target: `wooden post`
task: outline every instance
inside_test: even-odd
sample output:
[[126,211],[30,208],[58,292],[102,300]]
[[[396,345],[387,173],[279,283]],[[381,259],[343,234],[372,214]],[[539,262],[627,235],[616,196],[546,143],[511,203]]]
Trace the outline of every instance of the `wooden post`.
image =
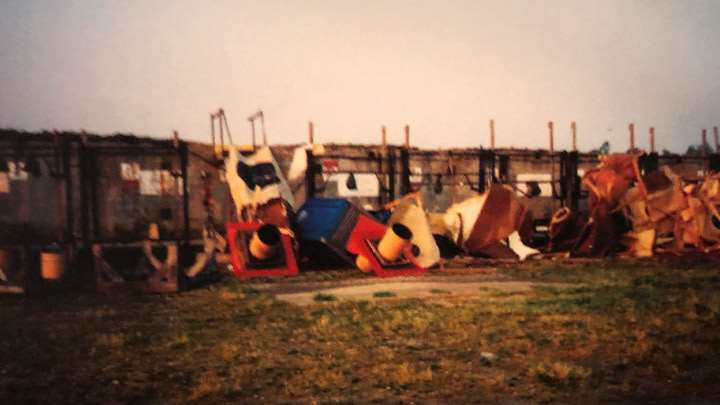
[[489,123],[490,129],[490,147],[493,151],[495,148],[495,126],[494,121],[492,118]]
[[309,142],[311,145],[314,144],[314,125],[312,121],[309,121],[308,124],[309,138]]
[[717,126],[714,126],[713,129],[714,136],[715,148],[716,153],[720,153],[720,137]]
[[634,123],[630,123],[628,129],[629,127],[630,146],[630,151],[633,151],[635,148],[635,135],[634,131],[635,127],[634,128]]
[[650,151],[651,153],[655,153],[656,150],[655,145],[655,131],[654,127],[650,127],[649,130],[649,135]]
[[387,138],[386,131],[386,127],[383,125],[381,128],[381,143],[384,148],[387,144]]
[[409,125],[405,125],[404,129],[405,135],[405,147],[408,148],[410,147],[410,129]]
[[577,127],[575,121],[571,122],[572,140],[572,149],[573,151],[577,151]]
[[554,123],[551,121],[548,122],[549,136],[549,150],[552,155],[554,152]]

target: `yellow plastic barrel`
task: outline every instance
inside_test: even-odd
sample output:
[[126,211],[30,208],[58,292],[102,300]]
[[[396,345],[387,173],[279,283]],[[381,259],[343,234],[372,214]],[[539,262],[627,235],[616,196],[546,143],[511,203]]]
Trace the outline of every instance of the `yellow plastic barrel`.
[[275,226],[270,224],[264,224],[253,235],[249,244],[249,249],[252,256],[258,259],[263,260],[267,259],[273,256],[275,253],[281,237],[279,229]]
[[43,279],[50,280],[55,280],[59,279],[62,275],[65,269],[64,256],[61,252],[41,252],[41,274]]

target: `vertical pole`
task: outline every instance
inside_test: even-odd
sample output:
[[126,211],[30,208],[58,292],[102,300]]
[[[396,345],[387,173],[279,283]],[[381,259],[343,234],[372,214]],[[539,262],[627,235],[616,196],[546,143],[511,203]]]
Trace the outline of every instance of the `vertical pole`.
[[635,142],[634,123],[630,123],[628,128],[629,128],[630,148],[630,152],[634,151],[635,147]]
[[655,131],[654,127],[650,127],[649,130],[650,151],[650,153],[655,153],[656,149],[655,144]]
[[495,124],[493,119],[492,118],[489,122],[490,130],[490,149],[494,150],[495,148]]
[[79,157],[80,173],[79,177],[80,195],[80,218],[82,238],[85,248],[90,248],[89,221],[88,215],[89,213],[89,189],[88,185],[89,173],[88,152],[86,138],[84,135],[81,139],[81,143],[79,149]]
[[[555,173],[554,150],[554,125],[553,121],[548,121],[549,139],[549,153],[551,165],[551,186],[552,194],[553,198],[557,198],[557,195],[555,185],[555,180],[556,178]],[[553,204],[554,206],[554,199]]]
[[315,181],[316,163],[314,155],[312,149],[308,149],[306,152],[307,160],[307,165],[305,181],[306,193],[306,200],[310,199],[315,197],[316,192]]
[[577,151],[577,127],[575,121],[573,121],[571,122],[572,142],[572,149],[573,151]]
[[312,121],[309,121],[308,124],[309,138],[309,142],[311,145],[314,144],[314,125]]
[[405,137],[405,147],[408,148],[410,147],[410,129],[409,125],[405,125],[404,129]]
[[224,128],[222,118],[222,109],[219,109],[217,115],[218,118],[219,134],[221,149],[221,156],[224,156]]
[[99,209],[98,192],[100,177],[98,162],[97,151],[91,147],[88,151],[89,153],[89,172],[92,173],[90,183],[90,190],[91,216],[92,230],[91,235],[96,242],[100,239],[100,226]]
[[389,201],[395,200],[396,190],[396,161],[395,148],[391,146],[388,148],[387,163],[388,167],[389,191]]
[[716,153],[720,153],[720,135],[718,131],[718,127],[714,125],[713,129],[715,146],[715,151]]
[[61,177],[62,165],[61,159],[62,157],[62,150],[61,146],[60,135],[57,130],[53,130],[53,140],[54,146],[53,153],[55,162],[54,169],[57,175],[56,179],[57,199],[56,211],[57,219],[56,237],[58,241],[65,241],[66,235],[67,220],[65,215],[66,213],[66,199],[64,193],[66,191]]
[[383,126],[381,128],[381,143],[383,147],[386,147],[387,143],[387,139],[386,128],[387,127]]
[[69,139],[65,139],[62,141],[63,167],[62,171],[65,182],[66,214],[67,238],[72,248],[75,248],[74,212],[73,201],[73,185],[72,181],[73,177],[71,170],[72,170],[71,159],[72,158],[71,151],[71,144]]
[[702,129],[702,156],[706,156],[708,147],[707,144],[707,131],[706,129]]
[[478,153],[478,192],[482,194],[485,190],[486,182],[486,167],[485,160],[488,152],[481,148]]
[[406,148],[401,149],[401,175],[400,192],[400,196],[403,196],[411,191],[410,186],[410,179],[409,156],[409,150],[406,146]]
[[[188,172],[188,147],[186,142],[180,142],[178,137],[178,149],[180,160],[181,170],[183,197],[183,213],[184,233],[183,237],[186,250],[190,243],[190,230],[189,197]],[[175,134],[177,137],[177,132]]]

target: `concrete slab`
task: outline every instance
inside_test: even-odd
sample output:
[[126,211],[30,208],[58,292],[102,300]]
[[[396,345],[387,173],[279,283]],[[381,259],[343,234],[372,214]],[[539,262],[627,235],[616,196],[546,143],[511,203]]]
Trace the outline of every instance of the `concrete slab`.
[[[387,300],[387,297],[402,299],[407,298],[427,298],[431,297],[448,298],[468,297],[486,295],[494,290],[512,295],[520,295],[528,293],[532,290],[533,286],[542,284],[520,281],[455,282],[441,281],[422,281],[391,282],[383,281],[367,284],[319,289],[291,293],[277,294],[276,299],[299,305],[308,305],[316,303],[315,298],[317,294],[335,297],[338,301],[349,300]],[[560,288],[567,286],[554,285],[553,286]],[[381,297],[375,296],[377,292]]]

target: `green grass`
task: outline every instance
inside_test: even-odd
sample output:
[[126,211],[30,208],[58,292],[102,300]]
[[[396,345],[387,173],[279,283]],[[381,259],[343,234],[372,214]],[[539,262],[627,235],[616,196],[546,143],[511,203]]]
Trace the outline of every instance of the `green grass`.
[[[318,293],[312,306],[299,307],[278,301],[253,283],[229,279],[208,288],[164,296],[127,293],[107,296],[90,294],[61,295],[40,299],[0,296],[0,397],[9,403],[42,402],[72,403],[83,402],[161,403],[208,402],[496,402],[691,402],[703,399],[714,403],[720,399],[720,278],[715,267],[703,264],[665,265],[649,262],[615,262],[567,266],[542,261],[498,270],[507,279],[544,282],[527,293],[499,297],[493,290],[479,291],[477,296],[463,299],[436,291],[431,299],[337,301],[333,295]],[[490,363],[482,361],[481,352],[495,353],[496,359]],[[312,280],[324,279],[314,273]]]
[[389,291],[378,291],[373,293],[373,297],[378,298],[384,298],[395,297],[397,294],[393,292]]

